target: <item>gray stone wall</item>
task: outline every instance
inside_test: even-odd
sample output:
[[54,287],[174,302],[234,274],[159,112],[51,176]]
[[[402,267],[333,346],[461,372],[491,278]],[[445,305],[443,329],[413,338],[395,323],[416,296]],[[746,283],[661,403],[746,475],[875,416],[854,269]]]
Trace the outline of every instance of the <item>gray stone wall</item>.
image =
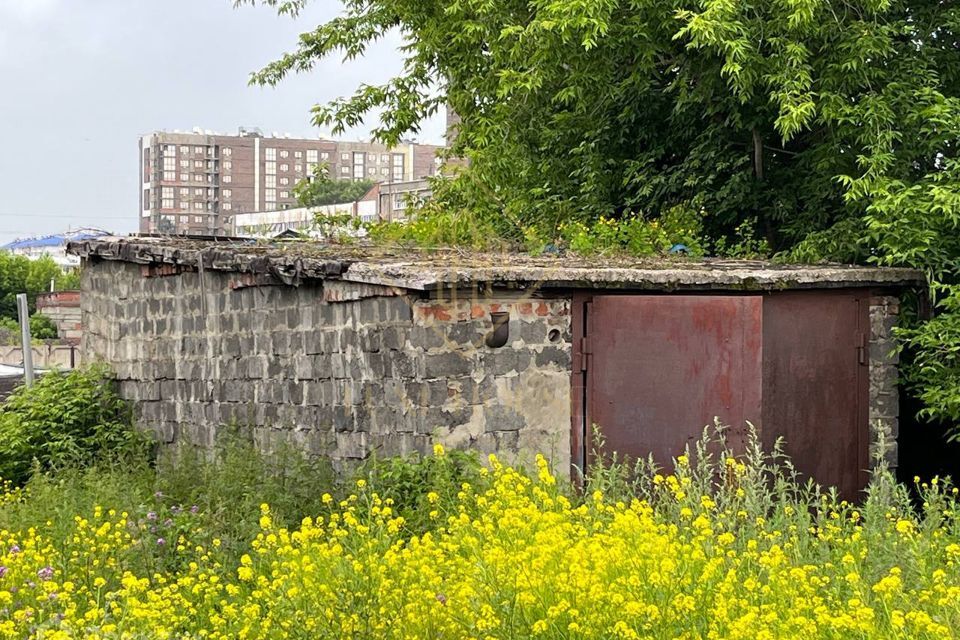
[[881,456],[894,470],[898,463],[899,407],[898,372],[899,359],[893,335],[899,315],[899,301],[896,297],[878,296],[871,299],[869,310],[870,325],[869,346],[869,407],[868,412],[871,434],[871,464]]
[[[103,360],[115,367],[122,395],[135,402],[140,423],[156,432],[164,442],[180,441],[210,446],[220,425],[235,422],[252,427],[255,437],[266,449],[286,440],[338,461],[428,450],[433,442],[497,453],[509,458],[541,452],[551,455],[559,471],[569,469],[570,381],[570,304],[568,299],[526,299],[520,295],[480,296],[448,291],[425,300],[390,288],[330,281],[276,287],[251,276],[210,271],[199,272],[102,260],[83,270],[84,356]],[[509,343],[496,350],[483,342],[491,327],[490,312],[503,310],[511,313]]]

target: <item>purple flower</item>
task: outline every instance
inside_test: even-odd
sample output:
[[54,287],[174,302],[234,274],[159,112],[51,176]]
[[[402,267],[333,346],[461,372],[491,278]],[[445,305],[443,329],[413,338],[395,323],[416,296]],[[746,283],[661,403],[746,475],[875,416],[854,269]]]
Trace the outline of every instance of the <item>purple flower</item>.
[[157,539],[157,545],[162,546],[166,544],[166,542],[164,538],[161,537]]
[[37,571],[37,576],[42,580],[49,580],[53,577],[54,571],[52,567],[47,566]]
[[190,511],[192,514],[196,514],[199,512],[199,508],[197,505],[193,505],[192,507],[191,505]]
[[0,565],[0,578],[3,578],[6,574],[8,572],[8,568],[6,566]]
[[175,505],[171,507],[171,512],[176,515],[177,514],[181,513],[182,509],[180,505]]
[[21,550],[19,546],[19,545],[14,544],[10,549],[10,554],[16,554],[20,552]]
[[173,525],[173,520],[168,518],[163,523],[165,527],[169,527],[169,526]]
[[156,512],[151,511],[147,513],[147,519],[152,521],[157,519],[157,517],[158,517]]
[[164,493],[163,495],[162,491],[157,491],[154,495],[154,497],[160,499],[164,497]]

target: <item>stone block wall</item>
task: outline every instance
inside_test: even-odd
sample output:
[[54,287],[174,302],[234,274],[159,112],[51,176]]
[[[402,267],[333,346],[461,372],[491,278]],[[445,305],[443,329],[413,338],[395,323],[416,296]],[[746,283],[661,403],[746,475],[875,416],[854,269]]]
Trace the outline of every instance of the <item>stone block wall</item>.
[[[220,425],[234,422],[251,427],[258,442],[266,448],[289,441],[340,462],[363,458],[373,452],[386,456],[428,450],[432,442],[525,458],[539,451],[551,456],[559,471],[569,470],[571,329],[569,298],[527,299],[520,294],[472,295],[468,292],[444,292],[427,298],[386,287],[332,281],[303,283],[299,287],[271,284],[248,275],[100,261],[83,270],[84,355],[88,362],[100,358],[115,368],[123,396],[135,402],[140,423],[156,432],[164,442],[180,441],[210,446]],[[490,348],[484,343],[493,310],[510,312],[509,339],[502,348]]]
[[893,470],[898,466],[899,404],[898,373],[899,359],[894,340],[894,331],[899,315],[899,301],[896,297],[878,296],[871,299],[869,309],[870,328],[869,343],[869,402],[868,413],[871,435],[871,446],[870,450],[871,464],[881,456]]

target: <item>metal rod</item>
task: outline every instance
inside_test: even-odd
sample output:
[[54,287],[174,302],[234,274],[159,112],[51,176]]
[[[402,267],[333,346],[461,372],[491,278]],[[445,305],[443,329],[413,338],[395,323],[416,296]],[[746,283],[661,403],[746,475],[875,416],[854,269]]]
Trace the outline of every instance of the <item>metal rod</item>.
[[34,379],[34,370],[33,365],[28,303],[26,294],[17,294],[17,302],[19,319],[21,330],[21,334],[23,365],[25,381],[26,386],[32,386]]

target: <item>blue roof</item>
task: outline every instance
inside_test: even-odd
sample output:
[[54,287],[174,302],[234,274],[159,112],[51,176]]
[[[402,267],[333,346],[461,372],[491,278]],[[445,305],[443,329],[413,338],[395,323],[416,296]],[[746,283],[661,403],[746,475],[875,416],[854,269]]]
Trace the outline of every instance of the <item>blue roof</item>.
[[0,250],[12,250],[63,246],[68,241],[89,239],[107,235],[110,235],[106,232],[95,230],[85,230],[76,232],[15,240],[4,245],[0,246]]

